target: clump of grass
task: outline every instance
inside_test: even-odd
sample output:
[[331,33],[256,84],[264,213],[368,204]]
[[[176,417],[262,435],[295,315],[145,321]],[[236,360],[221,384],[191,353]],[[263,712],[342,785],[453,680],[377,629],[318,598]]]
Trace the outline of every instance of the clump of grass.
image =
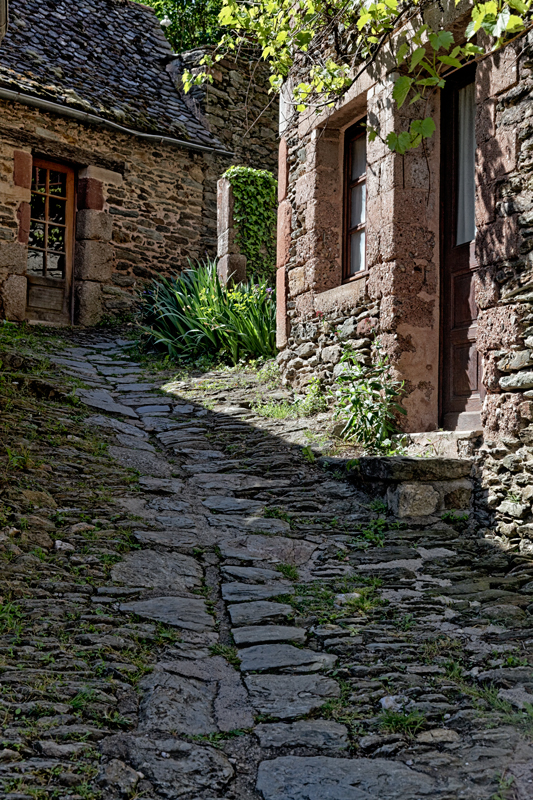
[[298,571],[295,566],[290,564],[285,563],[281,563],[276,565],[275,569],[283,575],[287,579],[295,582],[299,580],[299,575]]
[[239,669],[241,663],[238,654],[237,649],[233,646],[218,643],[210,646],[210,651],[213,656],[219,655],[225,658],[235,669]]
[[276,307],[274,293],[264,281],[253,281],[233,287],[223,285],[219,280],[215,261],[191,264],[186,271],[172,278],[161,277],[143,292],[141,310],[143,325],[142,329],[149,345],[166,353],[172,358],[197,359],[203,355],[224,357],[236,365],[241,358],[269,357],[275,355],[275,323]]
[[307,391],[304,397],[291,403],[286,400],[280,402],[276,402],[271,400],[263,403],[258,401],[253,407],[254,412],[260,416],[277,419],[293,418],[314,416],[328,409],[328,401],[321,384],[320,379],[315,377],[311,381],[308,386]]
[[401,733],[412,736],[418,732],[426,724],[426,718],[417,710],[408,712],[404,709],[400,711],[384,710],[380,713],[379,725],[380,729],[387,733]]

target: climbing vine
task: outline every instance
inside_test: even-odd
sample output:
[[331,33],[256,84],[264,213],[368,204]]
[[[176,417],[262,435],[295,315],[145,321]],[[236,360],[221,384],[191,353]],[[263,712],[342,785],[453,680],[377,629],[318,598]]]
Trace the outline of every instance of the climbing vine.
[[447,76],[472,61],[482,59],[521,37],[533,27],[533,0],[489,0],[489,2],[454,0],[461,29],[457,34],[450,30],[452,19],[449,7],[438,0],[249,0],[223,0],[219,20],[226,31],[214,53],[204,56],[204,71],[193,76],[190,72],[183,73],[186,92],[194,84],[211,79],[210,68],[223,57],[254,46],[269,65],[271,92],[282,91],[284,98],[297,112],[322,111],[335,103],[371,65],[380,58],[394,84],[393,98],[399,108],[406,104],[416,103],[412,121],[406,119],[404,130],[382,134],[379,128],[368,127],[370,140],[380,137],[392,151],[404,153],[433,135],[435,124],[429,113],[431,96],[446,85]]
[[234,218],[237,230],[237,243],[241,253],[247,257],[247,273],[262,279],[273,279],[275,270],[277,205],[277,181],[270,172],[242,166],[232,166],[223,174],[232,186],[234,198]]

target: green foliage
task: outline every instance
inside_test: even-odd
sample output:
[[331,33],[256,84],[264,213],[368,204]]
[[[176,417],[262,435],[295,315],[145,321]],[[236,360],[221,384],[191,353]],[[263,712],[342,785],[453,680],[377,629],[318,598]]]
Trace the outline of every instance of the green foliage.
[[424,726],[426,721],[424,716],[420,712],[416,710],[408,712],[404,709],[400,711],[385,710],[381,712],[379,722],[380,727],[384,732],[391,733],[401,733],[413,735]]
[[388,453],[393,450],[392,437],[397,431],[397,415],[406,413],[399,401],[403,391],[403,382],[394,380],[387,358],[382,356],[378,346],[375,362],[369,366],[362,364],[356,354],[347,348],[340,359],[344,368],[337,377],[335,394],[337,406],[335,416],[345,419],[345,424],[341,432],[343,438],[353,440],[369,451]]
[[152,7],[159,19],[164,22],[162,28],[167,38],[175,51],[180,52],[208,44],[215,44],[220,38],[221,28],[218,17],[222,4],[221,0],[136,0],[142,4]]
[[248,273],[258,278],[272,280],[275,272],[277,207],[277,181],[269,171],[240,166],[232,166],[223,174],[232,186],[234,198],[234,218],[237,229],[237,242],[240,252],[246,256]]
[[[442,5],[432,5],[432,28],[426,22],[425,13],[428,6],[427,0],[413,0],[409,3],[398,0],[369,0],[363,3],[347,3],[343,0],[302,0],[298,2],[261,0],[250,3],[239,0],[223,0],[219,20],[228,32],[221,38],[217,51],[204,59],[205,73],[193,76],[189,73],[186,78],[186,88],[209,78],[209,66],[242,47],[256,47],[269,65],[271,90],[279,92],[296,63],[300,82],[294,81],[292,103],[299,113],[313,107],[318,113],[334,105],[338,97],[346,93],[360,75],[379,58],[382,50],[396,61],[396,74],[393,97],[398,106],[420,102],[420,114],[427,112],[428,101],[437,90],[445,86],[447,75],[460,69],[467,63],[499,49],[528,30],[533,0],[474,0],[464,29],[458,32],[456,45],[454,34],[444,27],[450,26],[449,11]],[[384,140],[378,128],[369,128],[369,139],[382,138],[392,150],[402,154],[433,135],[435,125],[431,117],[422,116],[411,121],[403,131],[389,133]],[[482,29],[488,36],[483,47],[470,41]]]
[[226,659],[235,669],[239,669],[241,663],[238,654],[237,649],[233,646],[218,643],[210,646],[210,651],[211,655],[215,656],[219,655]]
[[299,581],[299,574],[297,568],[293,565],[285,563],[280,563],[276,565],[275,569],[283,575],[286,579],[293,581]]
[[291,417],[308,417],[326,411],[328,407],[328,402],[321,385],[320,379],[316,377],[309,382],[306,395],[302,398],[292,403],[287,401],[277,402],[268,400],[264,403],[260,402],[256,403],[253,407],[254,412],[261,416],[279,419],[285,419]]
[[275,352],[275,319],[276,313],[274,292],[263,282],[242,284],[232,288],[220,284],[215,263],[210,261],[194,266],[178,276],[170,278],[160,277],[142,296],[142,329],[147,339],[148,345],[167,352],[171,358],[193,359],[207,353],[229,361],[235,364],[241,359],[248,357],[272,356]]

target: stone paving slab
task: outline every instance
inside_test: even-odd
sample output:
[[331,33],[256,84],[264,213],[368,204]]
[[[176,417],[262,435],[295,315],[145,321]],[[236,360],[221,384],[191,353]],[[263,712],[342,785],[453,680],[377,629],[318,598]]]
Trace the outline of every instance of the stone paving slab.
[[294,615],[294,611],[292,607],[286,604],[266,601],[258,601],[254,602],[246,602],[229,605],[228,612],[233,625],[238,626],[256,625],[283,622]]
[[252,705],[259,713],[282,719],[289,719],[305,715],[319,708],[331,698],[340,697],[340,689],[338,684],[335,680],[318,674],[292,675],[285,674],[281,675],[268,674],[266,675],[249,675],[244,679],[249,692]]
[[303,747],[328,751],[343,751],[348,749],[349,745],[348,730],[346,726],[330,720],[315,719],[315,720],[303,720],[292,723],[278,723],[260,724],[256,726],[255,731],[262,748]]
[[137,413],[132,409],[120,403],[115,402],[110,393],[104,390],[92,390],[76,389],[75,394],[79,397],[81,402],[89,406],[109,413],[113,413],[132,418],[138,418]]
[[260,763],[258,774],[257,787],[265,800],[377,800],[419,800],[424,797],[437,798],[441,795],[434,779],[424,773],[411,769],[403,764],[382,759],[337,759],[325,756],[310,757],[283,757]]
[[223,599],[227,602],[238,603],[260,600],[265,600],[274,597],[291,593],[291,585],[287,583],[279,583],[266,585],[262,584],[258,585],[252,585],[237,582],[222,584],[221,590]]
[[240,669],[244,672],[263,672],[277,670],[283,671],[288,668],[293,671],[302,671],[311,672],[330,669],[336,664],[337,656],[326,653],[318,653],[310,650],[298,648],[288,644],[263,644],[247,647],[238,651],[238,655],[241,661]]
[[296,642],[300,644],[305,642],[307,637],[305,629],[292,626],[273,625],[267,625],[247,626],[232,629],[232,635],[234,640],[237,645],[247,645],[263,643],[282,642]]
[[109,446],[109,454],[118,461],[123,466],[128,468],[137,470],[142,474],[166,478],[170,477],[172,470],[170,464],[165,460],[157,456],[150,453],[142,452],[125,447],[113,446]]
[[111,573],[113,580],[130,586],[178,591],[190,591],[200,587],[203,575],[202,570],[195,559],[183,554],[157,552],[147,549],[126,554],[120,563],[114,566]]
[[214,626],[214,619],[206,612],[204,600],[169,596],[162,596],[123,604],[119,605],[121,611],[135,614],[143,618],[162,622],[175,627],[201,632],[212,630]]

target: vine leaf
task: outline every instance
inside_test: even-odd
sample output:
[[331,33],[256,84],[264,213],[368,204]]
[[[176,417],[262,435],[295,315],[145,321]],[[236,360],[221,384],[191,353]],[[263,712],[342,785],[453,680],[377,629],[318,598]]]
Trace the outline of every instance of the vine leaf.
[[407,76],[402,76],[396,80],[393,90],[393,98],[396,102],[399,108],[401,108],[405,101],[413,83],[414,79]]

